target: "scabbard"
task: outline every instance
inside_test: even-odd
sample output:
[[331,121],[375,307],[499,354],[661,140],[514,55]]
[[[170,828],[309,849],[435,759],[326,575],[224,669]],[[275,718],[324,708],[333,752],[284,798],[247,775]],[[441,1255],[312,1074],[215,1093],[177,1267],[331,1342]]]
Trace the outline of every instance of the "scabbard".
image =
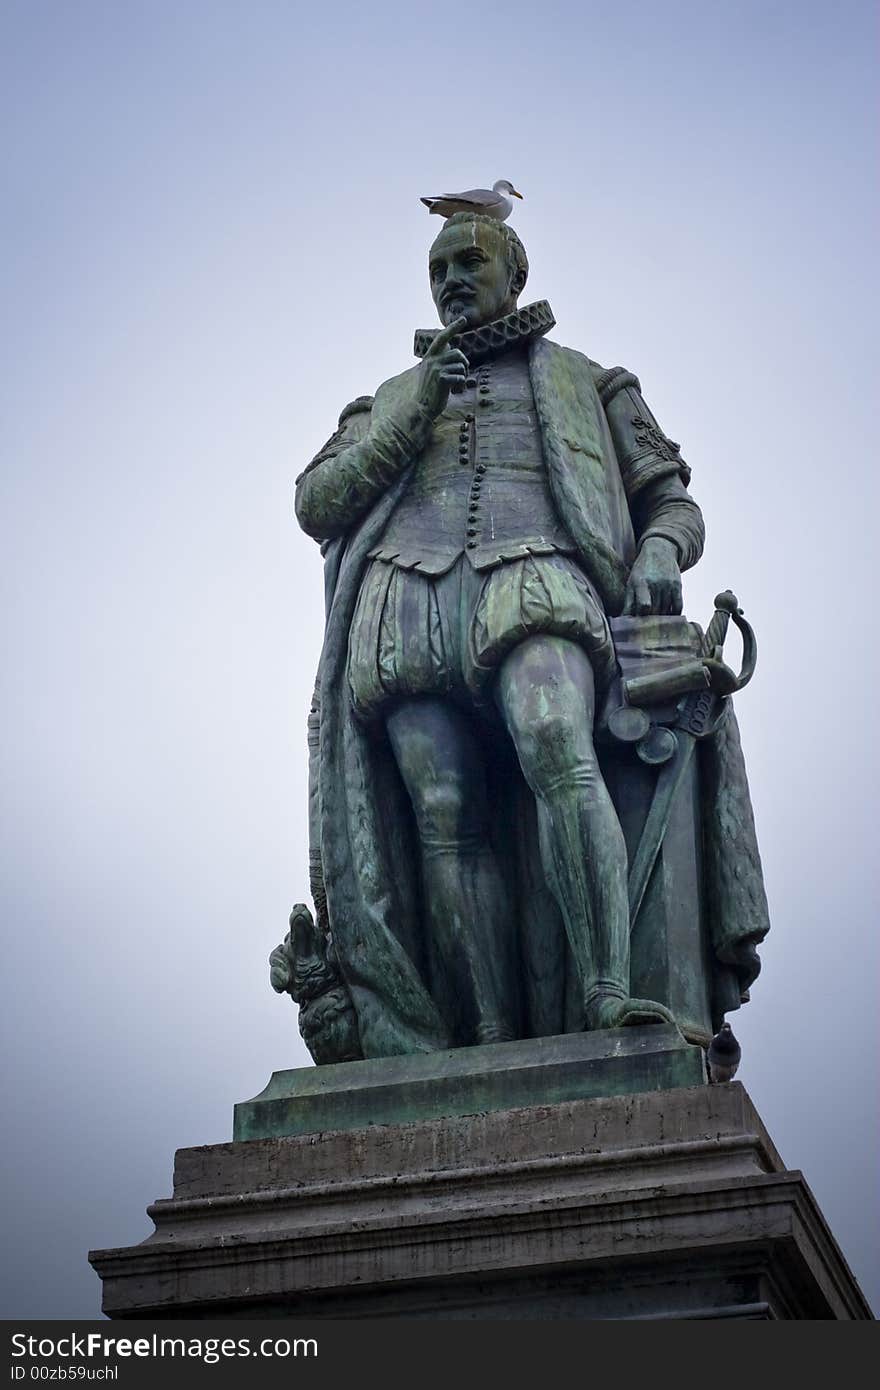
[[680,728],[675,731],[678,744],[675,754],[660,770],[649,810],[629,873],[628,890],[630,913],[630,931],[635,926],[651,874],[664,838],[674,801],[689,766],[697,739]]

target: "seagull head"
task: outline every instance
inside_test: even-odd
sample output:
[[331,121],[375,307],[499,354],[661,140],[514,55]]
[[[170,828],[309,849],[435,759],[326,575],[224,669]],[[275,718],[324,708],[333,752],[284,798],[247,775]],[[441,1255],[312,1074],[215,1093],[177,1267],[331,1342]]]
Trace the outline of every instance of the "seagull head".
[[497,181],[493,184],[493,191],[506,195],[522,199],[523,195],[517,191],[510,181],[502,179]]

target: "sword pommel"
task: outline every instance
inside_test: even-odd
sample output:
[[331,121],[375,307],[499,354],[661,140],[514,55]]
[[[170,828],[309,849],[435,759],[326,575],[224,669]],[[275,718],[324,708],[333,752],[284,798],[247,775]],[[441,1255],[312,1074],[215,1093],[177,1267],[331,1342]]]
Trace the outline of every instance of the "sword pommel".
[[714,605],[716,610],[724,611],[731,615],[739,612],[739,602],[737,597],[731,590],[727,590],[715,596]]

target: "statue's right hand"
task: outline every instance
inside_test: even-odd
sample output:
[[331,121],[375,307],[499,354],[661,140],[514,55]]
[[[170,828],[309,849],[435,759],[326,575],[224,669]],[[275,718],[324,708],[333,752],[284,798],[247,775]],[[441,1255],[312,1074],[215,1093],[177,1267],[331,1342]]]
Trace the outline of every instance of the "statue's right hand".
[[464,386],[468,369],[468,362],[464,352],[450,345],[450,340],[466,328],[467,318],[460,316],[438,333],[419,366],[417,392],[419,402],[435,418],[445,408],[451,388]]

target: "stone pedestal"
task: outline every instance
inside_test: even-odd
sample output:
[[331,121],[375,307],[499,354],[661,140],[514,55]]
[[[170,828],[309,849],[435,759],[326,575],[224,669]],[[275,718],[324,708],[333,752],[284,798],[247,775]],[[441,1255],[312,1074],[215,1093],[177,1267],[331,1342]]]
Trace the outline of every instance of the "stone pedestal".
[[104,1310],[110,1317],[176,1317],[689,1318],[706,1317],[864,1319],[872,1316],[800,1173],[786,1171],[741,1085],[696,1085],[516,1106],[235,1142],[177,1152],[173,1196],[149,1208],[157,1231],[138,1247],[93,1252],[90,1259],[104,1282]]
[[674,1024],[572,1034],[276,1072],[261,1095],[235,1106],[233,1138],[242,1141],[357,1128],[379,1123],[387,1125],[544,1105],[560,1101],[673,1089],[705,1083],[706,1073],[703,1049],[687,1043]]

